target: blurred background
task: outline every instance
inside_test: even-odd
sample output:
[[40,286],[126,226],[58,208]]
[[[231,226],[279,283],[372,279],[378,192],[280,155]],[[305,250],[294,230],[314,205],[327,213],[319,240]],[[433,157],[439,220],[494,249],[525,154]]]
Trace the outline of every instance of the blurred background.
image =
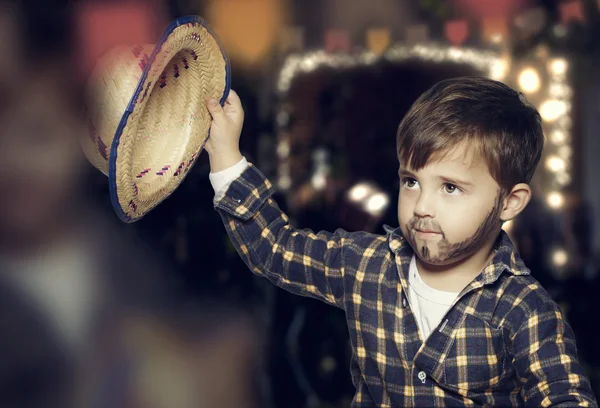
[[154,43],[173,18],[198,13],[217,31],[232,61],[233,88],[240,94],[246,113],[241,151],[278,186],[278,200],[297,226],[319,230],[365,230],[382,233],[384,224],[395,226],[398,189],[395,131],[412,102],[434,83],[453,76],[480,75],[498,79],[523,92],[541,113],[548,144],[532,185],[535,197],[523,215],[505,226],[533,274],[562,307],[577,336],[580,358],[598,396],[600,392],[600,301],[600,159],[600,2],[591,0],[123,0],[0,0],[0,327],[0,406],[5,407],[254,407],[348,407],[354,392],[349,373],[350,347],[343,313],[316,301],[292,296],[253,276],[237,256],[213,207],[207,157],[204,153],[177,191],[141,221],[130,225],[120,223],[110,207],[107,179],[84,160],[77,139],[86,130],[81,115],[81,89],[97,57],[118,43]]

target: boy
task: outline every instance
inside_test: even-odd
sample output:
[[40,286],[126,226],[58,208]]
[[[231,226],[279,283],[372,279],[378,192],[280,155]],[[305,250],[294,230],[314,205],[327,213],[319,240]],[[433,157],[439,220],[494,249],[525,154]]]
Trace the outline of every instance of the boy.
[[544,139],[539,113],[519,94],[503,84],[483,78],[462,78],[444,81],[431,88],[416,101],[399,126],[396,140],[400,165],[399,229],[386,228],[385,237],[362,232],[313,233],[294,229],[272,199],[273,185],[241,156],[238,145],[244,115],[238,97],[232,93],[223,109],[212,100],[207,103],[213,119],[211,137],[207,145],[211,164],[211,181],[216,192],[215,204],[238,251],[253,272],[294,293],[317,298],[345,310],[353,350],[352,377],[357,390],[353,407],[525,406],[597,406],[589,384],[578,362],[574,336],[557,306],[529,273],[501,226],[518,215],[528,203],[532,192],[528,185],[541,157]]

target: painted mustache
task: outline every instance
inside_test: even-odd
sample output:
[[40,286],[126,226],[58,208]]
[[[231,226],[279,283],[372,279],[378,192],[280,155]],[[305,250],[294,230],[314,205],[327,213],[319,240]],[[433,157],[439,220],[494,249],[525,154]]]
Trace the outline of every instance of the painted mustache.
[[415,217],[409,221],[408,225],[409,229],[416,230],[423,232],[434,233],[438,233],[444,236],[444,234],[440,226],[436,223],[430,220],[426,220],[420,219]]

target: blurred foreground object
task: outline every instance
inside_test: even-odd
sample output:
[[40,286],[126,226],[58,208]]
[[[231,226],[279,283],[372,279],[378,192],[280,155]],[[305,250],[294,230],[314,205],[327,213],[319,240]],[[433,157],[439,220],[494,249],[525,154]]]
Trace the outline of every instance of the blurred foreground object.
[[156,46],[142,45],[116,47],[101,59],[91,76],[89,94],[89,138],[84,139],[84,150],[91,163],[108,177],[113,208],[123,222],[132,222],[138,220],[169,196],[178,187],[201,152],[208,137],[211,118],[205,106],[206,99],[212,97],[224,104],[230,89],[230,69],[229,62],[217,38],[204,20],[196,16],[178,18],[168,27]]
[[164,12],[156,0],[124,0],[120,1],[92,0],[80,0],[74,5],[75,33],[75,42],[77,46],[77,52],[78,68],[84,77],[88,76],[101,56],[115,47],[124,44],[151,44],[160,36],[162,27],[166,27],[170,20],[164,16]]
[[279,0],[211,0],[206,3],[207,17],[222,40],[232,59],[247,69],[263,68],[265,63],[269,60],[269,56],[282,32],[288,11],[286,2]]
[[213,408],[254,408],[259,406],[256,383],[258,366],[261,359],[261,344],[255,322],[242,312],[212,310],[209,314],[195,308],[183,313],[176,312],[167,319],[151,319],[139,316],[130,316],[124,323],[109,347],[105,347],[87,371],[87,383],[84,388],[82,406],[125,408],[134,406],[138,408]]

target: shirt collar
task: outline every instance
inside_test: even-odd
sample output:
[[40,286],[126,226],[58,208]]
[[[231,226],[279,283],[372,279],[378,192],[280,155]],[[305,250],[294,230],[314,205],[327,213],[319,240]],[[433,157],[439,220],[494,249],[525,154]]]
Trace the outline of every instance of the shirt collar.
[[[530,271],[524,264],[507,233],[502,229],[494,245],[494,256],[489,264],[484,269],[481,276],[484,284],[489,284],[495,282],[505,270],[506,271],[516,276],[530,275]],[[387,235],[388,243],[390,249],[393,253],[398,254],[405,249],[412,251],[407,241],[403,236],[400,228],[393,228],[384,224],[384,229]]]

